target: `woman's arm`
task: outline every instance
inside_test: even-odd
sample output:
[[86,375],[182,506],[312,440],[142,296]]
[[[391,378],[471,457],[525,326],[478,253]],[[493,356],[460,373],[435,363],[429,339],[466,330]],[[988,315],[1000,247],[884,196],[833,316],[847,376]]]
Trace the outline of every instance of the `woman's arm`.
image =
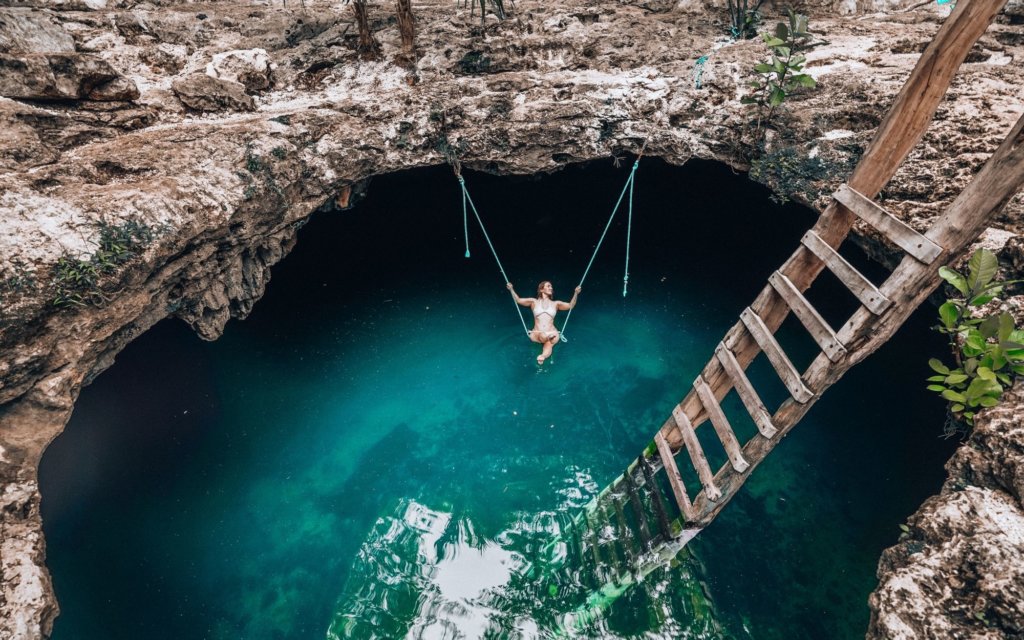
[[572,298],[570,302],[568,303],[560,301],[556,301],[556,309],[564,311],[565,310],[569,310],[575,307],[577,302],[578,295],[581,291],[581,287],[577,286],[575,290]]
[[516,303],[522,306],[531,307],[536,302],[536,298],[521,298],[515,293],[512,283],[507,283],[507,288],[511,293]]

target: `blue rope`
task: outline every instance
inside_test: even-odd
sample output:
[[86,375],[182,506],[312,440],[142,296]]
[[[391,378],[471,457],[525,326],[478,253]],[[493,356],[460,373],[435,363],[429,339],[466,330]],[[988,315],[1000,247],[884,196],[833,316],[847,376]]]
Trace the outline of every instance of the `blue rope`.
[[623,297],[627,296],[628,283],[629,277],[629,261],[630,255],[631,233],[633,206],[633,197],[635,181],[635,172],[638,165],[638,161],[636,161],[628,181],[630,194],[629,201],[627,232],[626,251],[625,266],[623,282]]
[[[615,205],[607,223],[587,266],[578,286],[581,286],[586,278],[614,218],[628,189],[630,192],[630,211],[632,208],[632,186],[635,174],[640,160],[636,160],[633,165],[632,170]],[[560,334],[562,342],[569,342],[565,336],[565,329],[571,316],[572,309],[569,309]],[[627,264],[627,278],[628,276],[628,262]]]
[[[467,201],[479,224],[485,238],[490,248],[505,282],[510,282],[499,259],[493,244],[490,239],[477,210],[470,196],[462,175],[457,175],[463,194],[463,205],[465,214],[465,205]],[[512,300],[517,314],[521,322],[525,331],[528,336],[530,331],[527,327],[518,304],[516,304],[514,296]],[[469,257],[468,240],[468,229],[467,227],[466,244],[467,248],[465,257]]]
[[705,55],[698,58],[695,64],[694,71],[694,79],[696,88],[699,89],[702,87],[701,80],[704,69],[704,64],[709,60],[709,55]]
[[[629,215],[627,229],[626,265],[623,281],[623,297],[627,295],[633,202],[633,187],[636,173],[639,163],[639,158],[634,163],[630,174],[617,201],[581,279],[578,286],[581,287],[587,276],[625,195],[628,189],[629,195]],[[466,238],[466,258],[470,256],[468,240],[468,216],[466,206],[467,201],[472,210],[506,283],[510,282],[476,208],[470,196],[463,177],[457,176],[463,195],[464,231]],[[513,301],[517,314],[527,335],[530,333],[518,304],[513,296]],[[560,341],[569,342],[565,336],[565,330],[573,309],[569,308],[560,333]]]

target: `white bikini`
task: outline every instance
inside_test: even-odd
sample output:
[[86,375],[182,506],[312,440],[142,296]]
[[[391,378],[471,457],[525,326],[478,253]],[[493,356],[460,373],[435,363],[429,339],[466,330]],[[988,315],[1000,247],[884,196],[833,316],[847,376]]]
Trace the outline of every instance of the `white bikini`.
[[557,311],[557,307],[553,302],[548,309],[541,309],[541,301],[538,300],[535,304],[533,308],[533,313],[535,318],[541,315],[545,314],[549,315],[553,320]]

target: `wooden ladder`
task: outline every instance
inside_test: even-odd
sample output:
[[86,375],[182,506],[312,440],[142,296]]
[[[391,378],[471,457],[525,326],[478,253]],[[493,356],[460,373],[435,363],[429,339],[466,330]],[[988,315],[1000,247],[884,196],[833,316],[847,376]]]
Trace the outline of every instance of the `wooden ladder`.
[[[973,45],[1005,4],[1005,0],[961,0],[924,53],[856,168],[789,259],[769,277],[767,284],[714,350],[714,354],[640,457],[587,507],[590,531],[607,516],[617,535],[595,536],[591,545],[595,561],[617,553],[617,558],[652,558],[662,547],[681,548],[719,513],[763,459],[799,421],[818,398],[848,370],[887,341],[938,284],[937,269],[961,256],[1024,181],[1024,116],[978,174],[926,234],[919,233],[890,214],[873,200],[923,135],[952,78]],[[837,251],[857,219],[867,223],[906,255],[883,284],[875,286]],[[825,268],[829,270],[860,303],[854,315],[837,329],[829,325],[803,294]],[[821,351],[801,374],[773,335],[789,313],[795,315]],[[763,353],[790,395],[774,413],[770,412],[744,372],[759,353]],[[734,389],[756,427],[756,433],[741,445],[722,407],[722,399]],[[695,430],[709,420],[727,456],[727,463],[713,472]],[[685,450],[697,476],[700,489],[690,498],[674,456]],[[638,571],[635,562],[627,573],[615,568],[603,577],[614,580]],[[672,499],[669,510],[658,480],[662,471]],[[635,512],[630,525],[626,505]]]

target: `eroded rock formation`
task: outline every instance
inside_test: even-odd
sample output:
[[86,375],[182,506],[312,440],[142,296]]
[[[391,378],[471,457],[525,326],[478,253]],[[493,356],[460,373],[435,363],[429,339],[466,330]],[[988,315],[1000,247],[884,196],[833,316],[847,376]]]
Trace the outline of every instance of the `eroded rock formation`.
[[[746,170],[748,108],[739,103],[754,64],[766,54],[762,43],[726,39],[724,10],[696,2],[519,0],[510,19],[485,23],[442,0],[415,2],[418,60],[408,64],[391,14],[373,7],[372,25],[383,48],[381,61],[359,61],[351,15],[343,4],[318,0],[251,3],[112,0],[16,0],[0,13],[0,263],[0,570],[0,637],[37,638],[47,635],[58,610],[45,568],[36,469],[44,448],[65,426],[80,388],[112,363],[120,348],[161,319],[177,315],[207,339],[216,339],[230,318],[244,318],[262,294],[272,266],[293,248],[296,228],[315,210],[350,207],[372,175],[443,162],[453,152],[470,168],[498,173],[546,173],[571,163],[635,152],[646,142],[646,152],[680,164],[692,157],[716,159]],[[820,41],[809,53],[808,69],[820,87],[788,101],[766,150],[755,162],[755,173],[779,192],[819,209],[855,163],[889,104],[949,8],[928,3],[846,1],[804,4]],[[924,140],[881,196],[881,203],[920,230],[955,197],[1021,113],[1024,61],[1020,2],[1015,2],[974,48]],[[135,256],[100,272],[93,290],[67,289],[75,268],[104,263],[103,228],[132,224],[145,230]],[[1018,195],[989,237],[1006,255],[1019,257],[1023,201]],[[887,554],[872,633],[888,634],[883,624],[901,601],[887,597],[887,576],[902,569]],[[862,229],[858,239],[884,260],[884,244]],[[915,535],[927,536],[928,505],[913,522]],[[1020,491],[1000,502],[1020,518]],[[964,500],[973,490],[948,493],[932,500]],[[966,618],[958,623],[982,630],[983,620]]]

